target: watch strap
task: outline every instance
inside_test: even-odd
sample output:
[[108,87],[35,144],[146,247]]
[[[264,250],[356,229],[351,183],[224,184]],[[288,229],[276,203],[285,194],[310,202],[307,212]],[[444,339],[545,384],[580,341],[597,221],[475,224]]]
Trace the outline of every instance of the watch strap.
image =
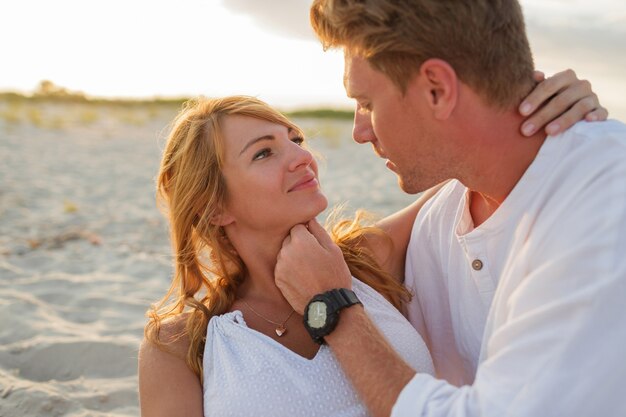
[[332,311],[338,312],[343,309],[356,304],[362,304],[354,292],[354,291],[344,288],[340,288],[331,290],[325,293],[333,302]]
[[[356,304],[362,304],[361,302],[353,291],[345,288],[338,288],[317,295],[312,298],[305,310],[304,321],[305,327],[315,342],[320,344],[324,344],[324,337],[331,333],[335,328],[339,319],[339,311]],[[327,307],[327,324],[322,328],[310,328],[307,321],[309,307],[310,303],[323,301]]]

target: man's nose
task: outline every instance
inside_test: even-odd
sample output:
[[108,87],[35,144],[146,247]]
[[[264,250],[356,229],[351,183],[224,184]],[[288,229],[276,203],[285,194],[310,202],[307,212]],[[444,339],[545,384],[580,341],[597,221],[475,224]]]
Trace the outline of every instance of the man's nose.
[[362,113],[358,111],[355,111],[354,120],[353,131],[352,133],[354,141],[360,144],[363,144],[368,142],[372,142],[376,140],[372,126],[370,113]]

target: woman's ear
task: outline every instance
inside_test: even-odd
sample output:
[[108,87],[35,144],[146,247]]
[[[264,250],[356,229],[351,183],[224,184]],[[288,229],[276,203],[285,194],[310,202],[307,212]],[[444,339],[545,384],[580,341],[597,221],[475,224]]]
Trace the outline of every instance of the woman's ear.
[[426,97],[427,106],[432,110],[433,117],[438,120],[445,120],[449,118],[456,106],[459,92],[458,83],[458,78],[455,71],[450,64],[445,61],[440,59],[432,58],[423,62],[420,68],[420,76],[415,78],[415,82],[419,83],[420,90]]
[[212,215],[209,221],[212,225],[221,226],[223,227],[233,223],[235,220],[233,216],[228,213],[226,209],[220,209]]

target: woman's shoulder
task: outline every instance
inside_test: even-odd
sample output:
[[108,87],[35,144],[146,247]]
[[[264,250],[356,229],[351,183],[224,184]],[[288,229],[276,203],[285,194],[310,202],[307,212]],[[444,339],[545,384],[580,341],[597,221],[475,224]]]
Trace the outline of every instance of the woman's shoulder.
[[[190,341],[186,333],[186,327],[187,315],[183,314],[165,321],[159,326],[159,330],[151,336],[144,337],[139,350],[138,367],[140,403],[143,416],[187,415],[192,416],[202,416],[202,390],[199,378],[188,366],[185,359],[189,348]],[[148,323],[146,333],[153,331]]]
[[190,340],[186,332],[186,325],[189,314],[184,313],[163,321],[159,325],[157,330],[152,323],[147,324],[144,333],[144,338],[141,344],[140,351],[140,360],[143,354],[153,356],[159,356],[162,354],[168,354],[184,361],[189,349]]

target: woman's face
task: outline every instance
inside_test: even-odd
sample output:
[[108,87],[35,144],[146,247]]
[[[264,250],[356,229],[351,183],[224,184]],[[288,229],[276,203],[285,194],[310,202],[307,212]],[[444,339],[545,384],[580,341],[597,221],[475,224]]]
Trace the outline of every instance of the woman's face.
[[327,200],[320,190],[318,179],[318,166],[310,152],[302,147],[303,138],[285,126],[246,116],[232,115],[226,117],[221,124],[225,153],[223,172],[226,183],[226,202],[223,223],[236,223],[240,227],[256,230],[268,231],[272,230],[287,231],[296,224],[307,222],[326,208]]

